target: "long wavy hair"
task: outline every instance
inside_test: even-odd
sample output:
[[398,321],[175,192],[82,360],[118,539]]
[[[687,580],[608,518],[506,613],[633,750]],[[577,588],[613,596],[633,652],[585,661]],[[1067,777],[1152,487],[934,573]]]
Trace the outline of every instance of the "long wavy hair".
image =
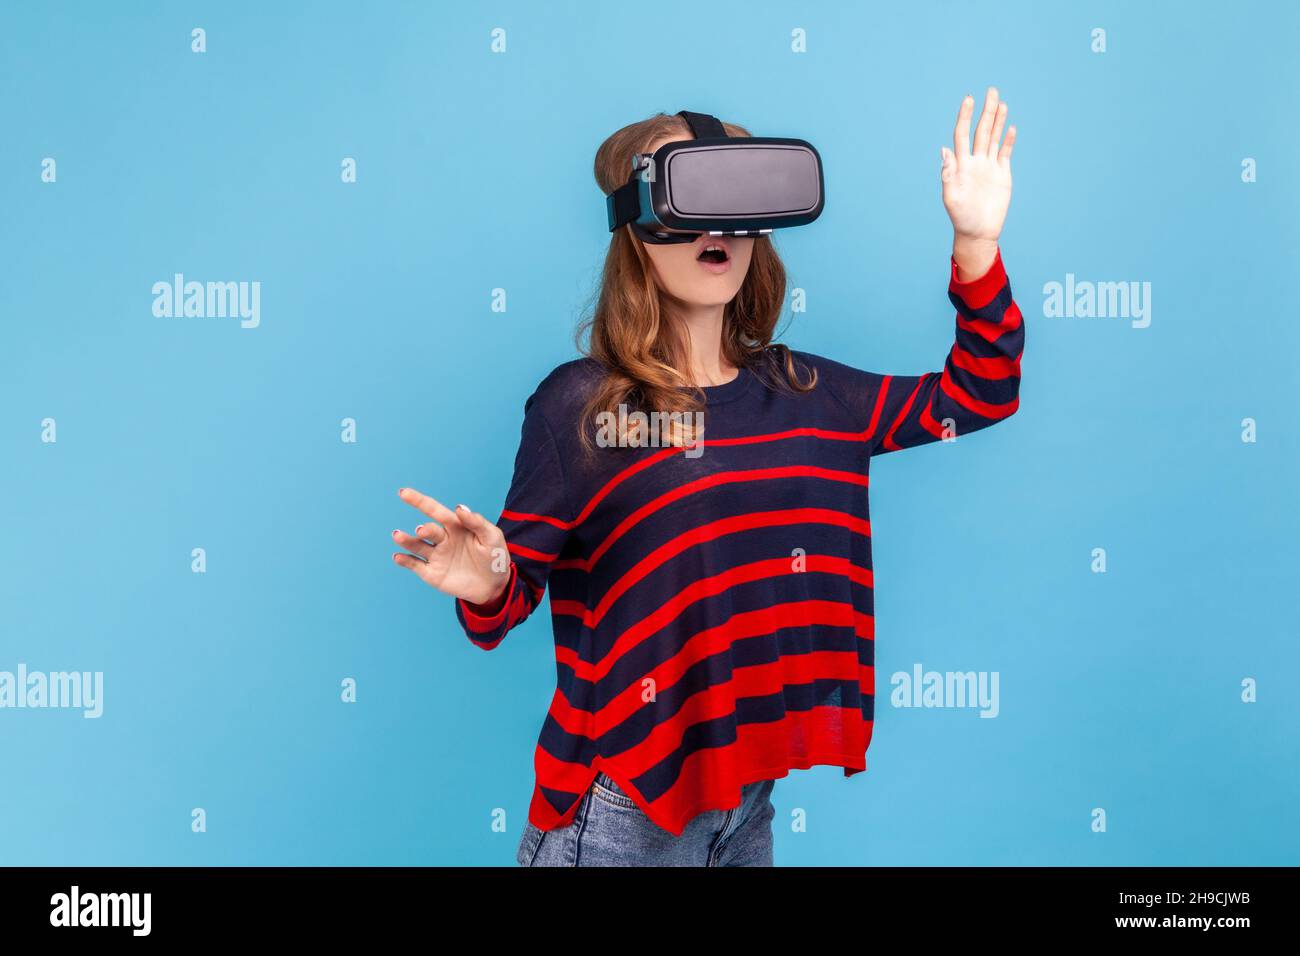
[[[689,380],[689,338],[674,317],[671,299],[656,281],[651,261],[629,224],[612,233],[594,309],[577,330],[579,350],[598,363],[604,373],[586,403],[579,430],[586,449],[593,448],[591,424],[602,411],[617,415],[619,404],[644,411],[681,413],[685,422],[695,421],[704,403],[704,393]],[[721,346],[723,357],[731,364],[749,371],[775,387],[807,392],[816,385],[816,373],[798,364],[788,348],[771,342],[785,298],[786,270],[768,235],[755,238],[749,270],[735,298],[725,306]],[[661,113],[618,130],[600,145],[594,161],[595,180],[606,195],[628,180],[633,154],[646,152],[660,138],[691,138],[685,119]],[[702,438],[688,425],[651,418],[664,423],[656,444],[684,445]],[[728,136],[750,136],[742,126],[723,123]],[[622,436],[627,444],[646,443],[647,436]]]

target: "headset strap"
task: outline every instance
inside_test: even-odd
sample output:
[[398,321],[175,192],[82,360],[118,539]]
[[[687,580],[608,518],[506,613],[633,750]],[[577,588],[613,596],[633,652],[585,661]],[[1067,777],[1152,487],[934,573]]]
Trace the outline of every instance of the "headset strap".
[[677,115],[686,121],[695,139],[716,138],[726,138],[727,134],[723,125],[715,116],[682,110]]
[[607,213],[610,233],[624,224],[637,220],[640,216],[640,208],[638,175],[635,171],[630,179],[607,196]]

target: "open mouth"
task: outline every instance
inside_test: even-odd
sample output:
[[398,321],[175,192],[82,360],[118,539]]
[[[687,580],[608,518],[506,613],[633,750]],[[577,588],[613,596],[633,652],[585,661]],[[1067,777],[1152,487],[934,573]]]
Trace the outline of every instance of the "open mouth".
[[722,264],[729,261],[729,255],[727,250],[722,244],[716,243],[706,243],[697,257],[697,261],[712,264]]

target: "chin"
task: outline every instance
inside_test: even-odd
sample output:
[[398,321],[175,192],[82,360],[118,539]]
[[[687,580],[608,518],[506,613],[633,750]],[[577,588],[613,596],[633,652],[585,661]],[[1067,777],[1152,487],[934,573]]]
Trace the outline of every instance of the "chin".
[[728,275],[708,277],[691,284],[701,301],[706,301],[710,304],[724,304],[734,299],[743,284],[743,277]]
[[690,307],[709,307],[724,306],[732,301],[736,296],[739,290],[738,288],[718,288],[694,289],[688,294],[675,297]]

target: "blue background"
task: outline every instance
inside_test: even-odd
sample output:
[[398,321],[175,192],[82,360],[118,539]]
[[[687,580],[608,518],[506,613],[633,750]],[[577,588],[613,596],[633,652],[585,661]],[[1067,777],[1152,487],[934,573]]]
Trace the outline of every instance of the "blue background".
[[[103,670],[106,712],[96,721],[69,710],[0,710],[0,862],[18,864],[511,864],[532,786],[532,750],[555,680],[545,611],[484,655],[458,631],[450,601],[391,563],[390,529],[416,523],[394,493],[405,484],[495,515],[509,481],[524,399],[553,366],[574,356],[571,333],[593,290],[608,237],[590,163],[605,135],[659,110],[707,110],[759,133],[809,138],[826,162],[828,208],[816,225],[778,237],[792,283],[808,295],[782,340],[876,372],[936,370],[951,343],[953,311],[945,296],[950,229],[940,202],[939,163],[961,95],[997,84],[1020,134],[1003,256],[1028,325],[1021,413],[988,433],[879,459],[873,469],[879,707],[867,772],[846,781],[834,767],[794,773],[775,787],[777,862],[786,864],[1300,864],[1296,590],[1300,458],[1294,409],[1300,341],[1292,290],[1297,260],[1297,7],[1288,3],[655,3],[75,4],[7,6],[0,18],[4,283],[0,283],[0,670]],[[151,285],[178,272],[192,279],[261,281],[261,327],[241,330],[236,320],[154,318]],[[1000,672],[1001,715],[888,707],[889,674],[924,668]],[[1152,321],[1043,318],[1043,283],[1080,279],[1152,282]],[[357,678],[358,703],[339,702],[342,678]],[[207,549],[207,574],[190,573],[191,548]],[[1259,703],[1240,702],[1244,677],[1259,680]],[[358,183],[340,182],[342,158],[357,158]],[[342,418],[357,419],[358,443],[339,441]],[[1108,52],[1091,53],[1091,28],[1107,29]],[[1094,547],[1108,550],[1108,573],[1090,573]],[[45,417],[58,420],[58,444],[39,441]],[[1258,160],[1258,183],[1241,182],[1242,158]],[[208,832],[191,833],[191,808],[207,810]],[[40,182],[42,158],[57,159],[57,183]],[[808,811],[807,833],[789,832],[794,807]],[[194,26],[207,29],[207,53],[190,52]],[[490,52],[492,28],[507,30],[507,53]],[[793,28],[807,30],[808,53],[790,52]],[[1246,416],[1258,420],[1259,442],[1240,441]],[[1106,809],[1108,832],[1091,832],[1092,808]],[[496,287],[508,291],[508,312],[490,311]],[[507,833],[490,829],[496,807],[507,811]]]

